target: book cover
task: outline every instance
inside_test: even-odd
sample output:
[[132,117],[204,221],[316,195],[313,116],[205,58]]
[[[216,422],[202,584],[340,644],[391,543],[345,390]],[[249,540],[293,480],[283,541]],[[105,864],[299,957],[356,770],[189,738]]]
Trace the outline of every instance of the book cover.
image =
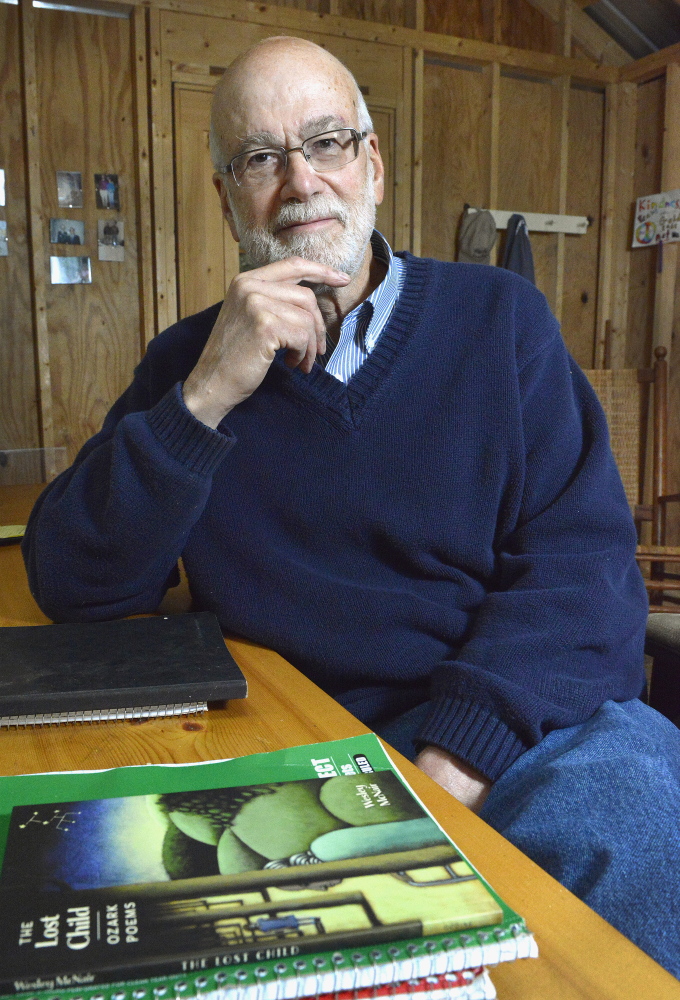
[[[0,823],[0,841],[4,847],[0,883],[0,933],[5,944],[0,960],[0,990],[5,993],[150,979],[190,973],[222,973],[215,983],[280,987],[283,966],[295,974],[294,996],[325,989],[321,962],[327,963],[334,990],[343,983],[391,980],[451,970],[417,962],[417,954],[456,953],[467,967],[489,961],[484,945],[515,958],[519,939],[529,939],[519,917],[507,908],[455,847],[394,769],[376,737],[368,736],[208,764],[117,769],[106,772],[37,776],[0,779],[0,801],[13,805]],[[479,928],[481,937],[467,941],[465,932]]]
[[181,714],[173,711],[173,706],[190,713],[206,702],[247,697],[247,686],[244,676],[225,645],[216,616],[207,612],[85,623],[14,627],[0,632],[0,726],[49,723],[81,718],[90,719]]

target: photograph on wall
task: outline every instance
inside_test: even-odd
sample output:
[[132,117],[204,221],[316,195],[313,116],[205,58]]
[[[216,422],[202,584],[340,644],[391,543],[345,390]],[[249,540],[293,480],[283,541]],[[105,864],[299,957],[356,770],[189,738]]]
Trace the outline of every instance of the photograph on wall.
[[0,207],[5,207],[5,170],[0,168]]
[[50,242],[53,243],[75,245],[84,245],[85,241],[84,230],[84,222],[70,219],[50,219]]
[[123,219],[114,219],[106,220],[100,219],[97,224],[98,232],[98,256],[100,261],[108,261],[123,262],[125,258],[124,223]]
[[51,284],[80,284],[91,283],[91,267],[90,258],[85,256],[81,257],[73,256],[67,257],[50,256]]
[[83,208],[82,174],[80,172],[56,171],[57,180],[58,202],[59,207],[76,208]]
[[118,174],[94,174],[95,185],[96,207],[99,209],[120,210]]
[[7,225],[6,220],[0,220],[0,256],[8,256],[8,248]]

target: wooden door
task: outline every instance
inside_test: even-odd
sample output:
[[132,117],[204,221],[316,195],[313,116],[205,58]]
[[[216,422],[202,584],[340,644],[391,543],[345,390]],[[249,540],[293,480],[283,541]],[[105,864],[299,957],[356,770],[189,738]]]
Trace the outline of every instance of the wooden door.
[[[158,143],[160,166],[166,179],[174,179],[174,204],[167,197],[160,207],[163,216],[156,232],[164,234],[157,248],[168,277],[168,291],[176,279],[177,300],[174,304],[170,293],[158,308],[162,326],[198,311],[223,298],[225,288],[239,269],[238,248],[221,216],[218,196],[213,186],[208,140],[211,93],[222,69],[250,44],[277,32],[259,25],[165,12],[161,16],[161,81],[165,80],[166,93],[160,110],[174,143]],[[353,71],[363,92],[378,135],[387,175],[385,198],[377,213],[377,226],[395,249],[411,248],[411,106],[412,74],[410,50],[396,50],[402,57],[395,59],[395,47],[309,33],[304,35],[329,49]],[[206,47],[210,48],[211,66],[202,65]],[[170,157],[174,158],[174,175]]]
[[239,270],[238,244],[234,241],[222,214],[218,195],[212,182],[213,172],[209,150],[209,120],[212,89],[210,85],[175,84],[176,211],[177,215],[177,259],[179,302],[179,315],[183,317],[198,312],[223,298],[226,287]]

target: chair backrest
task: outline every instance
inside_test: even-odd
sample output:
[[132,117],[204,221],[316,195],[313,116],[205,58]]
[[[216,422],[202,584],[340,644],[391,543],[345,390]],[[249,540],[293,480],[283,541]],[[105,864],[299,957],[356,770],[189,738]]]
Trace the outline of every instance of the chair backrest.
[[[666,347],[656,347],[654,367],[635,369],[608,369],[586,370],[586,374],[599,398],[608,421],[612,448],[632,511],[636,521],[653,521],[652,544],[664,544],[665,528],[665,507],[657,500],[666,494],[667,434],[667,376]],[[642,502],[642,481],[646,466],[652,474],[651,488],[647,485],[644,492],[651,498],[651,504]],[[651,467],[647,466],[645,457],[648,426],[651,437]],[[648,421],[650,397],[649,388],[653,391],[653,421]]]
[[634,513],[640,501],[641,440],[644,423],[646,396],[643,383],[639,381],[637,369],[598,369],[584,371],[599,398],[608,421],[611,444],[630,506]]

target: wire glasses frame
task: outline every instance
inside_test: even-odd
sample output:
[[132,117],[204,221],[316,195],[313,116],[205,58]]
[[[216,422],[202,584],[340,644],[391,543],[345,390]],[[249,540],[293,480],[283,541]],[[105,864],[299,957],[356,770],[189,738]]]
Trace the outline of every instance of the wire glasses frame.
[[359,132],[353,128],[343,128],[322,133],[308,138],[300,146],[289,148],[275,146],[258,148],[236,155],[226,166],[218,169],[222,173],[231,173],[238,186],[258,186],[270,183],[284,174],[287,168],[289,154],[298,151],[302,153],[307,163],[317,172],[326,172],[341,168],[357,158],[359,150],[359,143],[368,135],[367,131]]

